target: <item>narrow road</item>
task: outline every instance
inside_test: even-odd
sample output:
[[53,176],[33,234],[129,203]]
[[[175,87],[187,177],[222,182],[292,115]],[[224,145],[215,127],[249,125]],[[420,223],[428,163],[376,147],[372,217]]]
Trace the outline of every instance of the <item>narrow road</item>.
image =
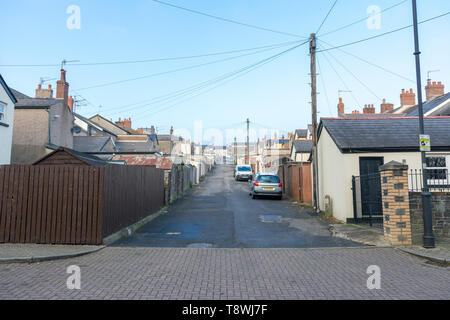
[[[96,253],[69,259],[26,264],[22,263],[0,264],[0,299],[177,299],[190,300],[229,299],[233,300],[252,299],[264,300],[277,299],[450,299],[450,269],[433,265],[392,248],[356,247],[353,243],[330,237],[325,224],[294,207],[289,201],[263,200],[252,200],[248,195],[248,184],[235,182],[232,177],[232,168],[224,166],[216,168],[214,173],[190,195],[178,201],[168,213],[142,228],[140,232],[112,247],[108,247]],[[67,266],[77,266],[81,269],[80,290],[70,290],[67,286]],[[368,266],[378,266],[381,273],[381,288],[375,291],[367,288]],[[281,217],[281,222],[262,222],[260,215],[273,215]],[[219,248],[209,249],[185,247],[200,247],[206,243]]]
[[327,223],[309,215],[305,210],[301,211],[296,205],[287,200],[263,199],[253,200],[249,195],[249,182],[236,182],[233,177],[233,166],[223,165],[216,167],[206,180],[190,194],[174,203],[166,214],[159,217],[143,227],[134,235],[115,244],[119,247],[205,247],[228,248],[296,248],[339,247],[360,246],[353,242],[331,237],[329,232]]

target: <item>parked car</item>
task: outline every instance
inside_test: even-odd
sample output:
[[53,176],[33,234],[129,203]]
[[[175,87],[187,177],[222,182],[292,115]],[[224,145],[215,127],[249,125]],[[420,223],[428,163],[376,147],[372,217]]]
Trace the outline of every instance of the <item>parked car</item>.
[[282,184],[279,177],[275,174],[262,173],[258,173],[255,177],[251,183],[251,189],[250,194],[254,200],[261,196],[266,196],[275,197],[280,200],[282,199]]
[[250,165],[237,165],[235,169],[234,176],[236,181],[244,180],[248,181],[252,179],[253,175],[252,169]]

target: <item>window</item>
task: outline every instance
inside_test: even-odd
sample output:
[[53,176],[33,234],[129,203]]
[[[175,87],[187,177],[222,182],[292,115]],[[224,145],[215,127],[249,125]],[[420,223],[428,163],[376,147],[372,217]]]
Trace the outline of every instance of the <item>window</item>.
[[427,167],[430,168],[446,168],[446,158],[444,157],[427,157],[426,162]]
[[261,175],[257,177],[256,181],[263,183],[280,183],[280,180],[278,176],[270,175]]
[[443,182],[438,180],[446,180],[448,176],[448,173],[446,157],[442,156],[437,156],[433,157],[427,157],[426,161],[427,169],[427,177],[429,180],[430,185],[434,185],[442,183]]
[[6,104],[0,102],[0,121],[4,121],[5,117],[6,108]]

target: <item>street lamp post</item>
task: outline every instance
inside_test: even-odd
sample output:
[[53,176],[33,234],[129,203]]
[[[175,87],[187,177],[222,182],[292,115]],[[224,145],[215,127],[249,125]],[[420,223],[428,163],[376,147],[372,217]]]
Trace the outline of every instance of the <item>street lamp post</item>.
[[[426,155],[425,151],[421,150],[422,167],[423,175],[422,203],[423,207],[423,217],[424,227],[423,248],[435,248],[435,239],[433,234],[432,225],[431,193],[429,189],[427,176],[428,172],[426,169]],[[420,55],[418,30],[417,7],[416,0],[412,0],[414,30],[415,52],[414,52],[416,64],[417,90],[418,96],[419,122],[420,135],[425,135],[422,95],[421,73],[420,66]]]

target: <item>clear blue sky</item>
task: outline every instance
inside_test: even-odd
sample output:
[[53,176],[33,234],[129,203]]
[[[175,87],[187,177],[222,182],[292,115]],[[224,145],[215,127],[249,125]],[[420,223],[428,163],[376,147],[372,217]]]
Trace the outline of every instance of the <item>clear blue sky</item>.
[[[248,52],[183,60],[114,65],[80,66],[66,66],[71,95],[79,94],[93,104],[81,107],[76,111],[88,117],[99,112],[108,118],[131,117],[135,128],[155,125],[163,132],[167,132],[172,124],[176,128],[192,128],[194,121],[202,120],[204,128],[212,127],[223,128],[240,126],[248,118],[258,124],[257,129],[267,126],[285,132],[304,127],[310,122],[309,56],[307,44],[264,66],[209,92],[170,108],[177,100],[155,105],[121,107],[180,90],[242,68],[289,48],[289,46],[202,67],[98,88],[76,91],[82,88],[158,73],[235,56]],[[0,64],[58,64],[62,59],[79,60],[83,63],[177,57],[249,48],[299,40],[295,37],[257,30],[182,11],[147,0],[132,1],[90,0],[80,1],[19,0],[1,2],[0,25],[2,31],[2,48],[0,55]],[[335,116],[339,90],[351,89],[353,94],[342,93],[348,112],[366,104],[373,104],[379,107],[380,102],[377,97],[384,98],[398,106],[401,88],[417,88],[414,83],[378,69],[339,51],[331,51],[333,56],[317,54],[321,69],[318,81],[320,117]],[[250,24],[305,36],[316,31],[334,1],[330,0],[306,1],[302,0],[165,0],[177,5]],[[362,22],[338,32],[326,35],[330,31],[367,16],[366,10],[372,4],[384,9],[396,4],[401,0],[339,0],[319,34],[319,39],[338,45],[377,35],[412,23],[411,0],[381,15],[381,29],[371,30]],[[412,28],[383,37],[344,48],[347,51],[410,79],[415,79]],[[423,82],[427,77],[426,70],[441,70],[431,75],[433,80],[445,82],[447,92],[450,85],[450,16],[420,25]],[[54,78],[59,76],[59,66],[42,67],[0,67],[0,72],[11,87],[32,96],[41,77]],[[418,0],[419,21],[450,11],[450,0]],[[69,30],[66,26],[67,15],[66,10],[69,5],[78,5],[81,10],[81,30]],[[337,62],[335,58],[371,90],[369,91]],[[328,58],[344,82],[345,86],[330,65]]]

